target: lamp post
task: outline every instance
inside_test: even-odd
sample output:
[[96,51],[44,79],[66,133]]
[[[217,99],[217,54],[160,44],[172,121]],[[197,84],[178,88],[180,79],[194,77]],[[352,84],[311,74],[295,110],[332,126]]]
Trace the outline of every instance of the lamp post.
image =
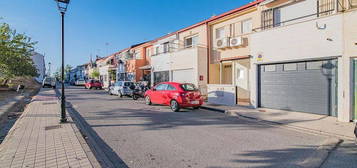
[[67,9],[68,3],[69,5],[70,0],[54,0],[57,2],[58,10],[60,11],[62,24],[61,28],[62,32],[62,58],[61,75],[61,87],[62,92],[61,97],[61,117],[60,122],[63,123],[67,122],[65,106],[65,96],[64,79],[64,16]]

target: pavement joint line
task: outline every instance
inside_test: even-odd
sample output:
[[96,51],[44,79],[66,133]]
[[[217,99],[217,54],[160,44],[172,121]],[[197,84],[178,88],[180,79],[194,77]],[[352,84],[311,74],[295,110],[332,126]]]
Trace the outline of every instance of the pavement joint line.
[[[315,135],[321,135],[331,137],[340,138],[342,139],[352,141],[350,140],[355,140],[355,138],[338,134],[329,133],[324,131],[313,129],[306,128],[297,126],[290,125],[278,122],[267,120],[265,120],[253,117],[243,115],[238,112],[233,112],[229,110],[223,110],[218,108],[214,108],[205,106],[202,106],[202,109],[210,110],[211,111],[223,113],[228,116],[237,117],[241,118],[242,119],[244,118],[250,120],[250,121],[254,121],[262,123],[273,126],[277,126],[283,128],[288,128],[302,132],[302,131],[305,133],[309,133]],[[231,113],[236,113],[232,115],[231,114]]]

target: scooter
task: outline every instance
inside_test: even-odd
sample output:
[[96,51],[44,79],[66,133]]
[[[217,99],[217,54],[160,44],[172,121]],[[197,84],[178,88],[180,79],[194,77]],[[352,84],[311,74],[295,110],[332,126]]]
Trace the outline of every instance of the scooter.
[[139,98],[144,98],[145,92],[150,89],[146,86],[138,86],[134,88],[130,88],[133,90],[132,95],[133,100],[137,100]]

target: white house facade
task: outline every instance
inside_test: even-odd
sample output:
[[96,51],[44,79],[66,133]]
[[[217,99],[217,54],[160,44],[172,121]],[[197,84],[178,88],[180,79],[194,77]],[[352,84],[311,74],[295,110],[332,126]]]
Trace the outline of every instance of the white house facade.
[[44,55],[41,54],[36,52],[33,52],[32,57],[31,57],[34,64],[37,70],[38,76],[36,77],[35,78],[36,81],[41,82],[42,82],[44,78],[46,75],[46,67],[45,62]]

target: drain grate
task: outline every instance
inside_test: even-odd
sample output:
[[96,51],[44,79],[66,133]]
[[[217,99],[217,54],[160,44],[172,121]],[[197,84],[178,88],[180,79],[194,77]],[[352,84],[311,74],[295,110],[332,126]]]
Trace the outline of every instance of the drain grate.
[[45,130],[51,130],[61,128],[61,125],[54,125],[52,126],[47,126],[46,125]]

